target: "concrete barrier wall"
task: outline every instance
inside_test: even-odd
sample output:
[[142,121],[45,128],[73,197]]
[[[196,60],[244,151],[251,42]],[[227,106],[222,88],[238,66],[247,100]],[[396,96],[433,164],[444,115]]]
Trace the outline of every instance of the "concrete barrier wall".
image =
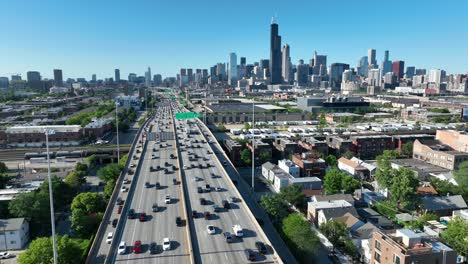
[[[97,251],[103,240],[105,235],[104,233],[109,222],[113,207],[119,194],[122,183],[125,176],[128,170],[128,166],[132,160],[132,156],[134,152],[135,147],[138,143],[143,129],[149,122],[152,118],[148,118],[145,122],[139,129],[135,137],[131,147],[129,151],[129,157],[128,157],[124,168],[117,180],[112,194],[110,198],[103,216],[103,218],[99,226],[94,239],[91,247],[89,251],[88,256],[86,259],[86,263],[91,263],[96,257]],[[110,250],[114,244],[115,239],[113,239]],[[140,158],[137,166],[140,166]],[[118,224],[119,226],[121,222],[119,218]],[[107,258],[109,254],[105,257]],[[127,204],[127,201],[124,202]]]

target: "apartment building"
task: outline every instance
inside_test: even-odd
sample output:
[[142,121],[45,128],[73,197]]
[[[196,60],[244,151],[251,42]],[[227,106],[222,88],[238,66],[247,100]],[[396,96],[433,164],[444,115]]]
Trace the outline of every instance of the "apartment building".
[[293,155],[292,158],[292,162],[293,162],[300,167],[300,176],[303,177],[315,177],[322,178],[324,175],[326,166],[324,160],[315,156],[313,153],[302,153],[301,155],[297,154]]
[[453,264],[457,263],[457,252],[446,245],[436,240],[432,239],[428,234],[420,232],[418,233],[408,229],[397,229],[395,233],[389,234],[385,234],[380,231],[374,232],[372,236],[371,251],[371,264],[387,263],[400,264],[422,263],[427,264]]
[[231,161],[234,165],[240,165],[241,163],[241,157],[242,145],[235,141],[230,139],[227,139],[222,142],[225,144],[223,144],[227,151],[227,155],[228,155]]
[[440,141],[457,151],[462,152],[468,153],[468,134],[465,132],[456,131],[452,130],[437,130],[435,139]]
[[350,137],[352,144],[351,149],[354,154],[361,159],[375,159],[378,155],[382,154],[384,150],[389,150],[393,149],[392,137],[387,135],[371,135],[367,136],[354,136]]
[[313,137],[305,137],[298,141],[299,146],[308,151],[321,153],[325,156],[327,156],[329,151],[328,150],[328,146],[326,142],[324,141],[319,140]]
[[273,141],[273,145],[277,152],[279,152],[279,156],[284,159],[295,153],[299,152],[299,148],[297,143],[286,138],[277,138]]
[[46,142],[45,134],[44,133],[45,129],[50,129],[54,131],[54,134],[49,135],[49,146],[75,146],[80,145],[83,134],[83,129],[78,125],[51,125],[49,126],[18,126],[8,127],[5,132],[7,139],[7,145],[11,147],[44,147]]
[[450,170],[454,170],[458,168],[459,164],[464,161],[468,161],[468,153],[456,151],[451,147],[437,140],[415,140],[413,147],[413,158],[418,159],[437,166]]

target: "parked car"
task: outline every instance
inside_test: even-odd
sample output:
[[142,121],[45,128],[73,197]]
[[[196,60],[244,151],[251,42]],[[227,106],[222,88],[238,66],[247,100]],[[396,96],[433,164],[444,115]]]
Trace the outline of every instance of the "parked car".
[[120,214],[121,214],[123,207],[124,206],[120,205],[117,210],[117,213]]
[[192,211],[192,216],[193,218],[197,218],[198,216],[198,212],[195,210]]
[[155,212],[157,212],[159,208],[157,203],[153,203],[152,207],[152,211]]
[[230,205],[228,201],[226,200],[222,200],[222,205],[224,209],[230,209]]
[[205,198],[200,198],[200,203],[201,205],[205,205],[206,203],[206,202]]

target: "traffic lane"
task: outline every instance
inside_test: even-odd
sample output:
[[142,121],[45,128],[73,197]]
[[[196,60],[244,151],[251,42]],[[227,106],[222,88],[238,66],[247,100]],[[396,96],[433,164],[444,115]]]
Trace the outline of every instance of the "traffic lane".
[[[242,222],[241,226],[246,229],[246,233],[250,231],[256,233],[261,230],[256,230],[255,225],[249,220],[251,219],[246,210],[250,209],[243,207],[243,204],[237,203],[240,207],[239,214],[236,213],[237,209],[233,209],[228,211],[234,213],[234,217],[232,214],[228,214],[227,221],[232,220],[231,225],[238,224],[239,222],[234,223],[234,219],[247,219],[247,221]],[[229,202],[229,197],[234,193],[232,185],[227,182],[231,180],[224,177],[221,178],[211,179],[210,172],[207,178],[206,176],[204,177],[214,184],[213,181],[221,185],[226,188],[226,191],[221,193],[228,193],[228,195],[224,195],[222,199],[228,200]],[[245,248],[255,249],[255,241],[259,241],[261,240],[258,235],[250,237],[246,236],[245,243]],[[219,163],[215,162],[215,173],[219,173],[216,175],[225,175],[220,173],[224,168]],[[204,148],[200,153],[209,157],[216,158],[213,154],[203,154],[207,152]],[[272,256],[267,255],[267,261],[273,260]],[[209,147],[209,145],[205,145],[203,146]],[[241,198],[240,196],[236,198]],[[222,220],[225,222],[227,220]]]
[[[242,212],[236,213],[237,209],[232,209],[226,212],[215,213],[220,221],[199,219],[195,223],[197,234],[202,237],[207,235],[206,228],[206,224],[212,224],[218,227],[218,236],[214,235],[212,240],[206,240],[212,243],[204,243],[201,247],[201,255],[204,260],[209,262],[215,259],[219,262],[237,263],[246,261],[243,251],[246,248],[254,248],[255,238],[251,239],[249,235],[255,236],[256,232],[252,226],[246,223],[240,223],[238,213],[245,219],[249,219]],[[197,202],[199,197],[203,197],[221,206],[221,200],[228,200],[230,192],[228,185],[224,183],[222,178],[211,179],[211,172],[221,176],[221,172],[219,167],[212,167],[208,169],[190,169],[189,177],[193,178],[196,176],[204,178],[204,181],[200,181],[189,187],[191,197],[197,197]],[[228,244],[224,240],[222,233],[227,231],[232,233],[232,226],[235,224],[241,224],[245,230],[246,235],[243,239],[239,239],[237,243]],[[205,193],[202,195],[197,193],[196,186],[200,186],[205,188],[205,184],[210,184],[210,186],[222,186],[226,190],[222,192],[215,192]],[[207,206],[201,206],[198,201],[197,206],[193,206],[195,210],[203,213],[205,211],[212,211],[211,204],[207,209]],[[207,153],[205,148],[198,148],[193,151],[200,156],[204,156],[203,152]],[[192,179],[189,184],[194,183]],[[236,208],[235,204],[232,208]],[[246,243],[241,243],[243,241]]]

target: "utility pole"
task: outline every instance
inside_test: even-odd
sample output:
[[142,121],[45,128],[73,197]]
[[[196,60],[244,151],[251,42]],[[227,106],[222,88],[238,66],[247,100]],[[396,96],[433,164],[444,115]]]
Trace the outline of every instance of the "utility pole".
[[254,189],[254,185],[255,167],[255,135],[254,131],[255,127],[255,104],[253,100],[252,105],[252,180],[251,178],[252,191],[255,192]]
[[120,150],[119,141],[119,137],[118,122],[119,124],[118,115],[118,107],[119,103],[117,102],[115,103],[116,109],[116,130],[117,134],[116,132],[117,139],[116,137],[117,141],[117,155],[118,159],[117,164],[120,160]]
[[52,184],[51,175],[50,162],[49,143],[48,136],[51,135],[55,134],[55,131],[51,129],[45,129],[44,131],[46,138],[46,148],[47,154],[48,170],[48,174],[49,192],[50,208],[51,222],[52,232],[53,250],[54,264],[58,264],[57,248],[56,244],[55,227],[55,223],[54,210],[53,201]]

